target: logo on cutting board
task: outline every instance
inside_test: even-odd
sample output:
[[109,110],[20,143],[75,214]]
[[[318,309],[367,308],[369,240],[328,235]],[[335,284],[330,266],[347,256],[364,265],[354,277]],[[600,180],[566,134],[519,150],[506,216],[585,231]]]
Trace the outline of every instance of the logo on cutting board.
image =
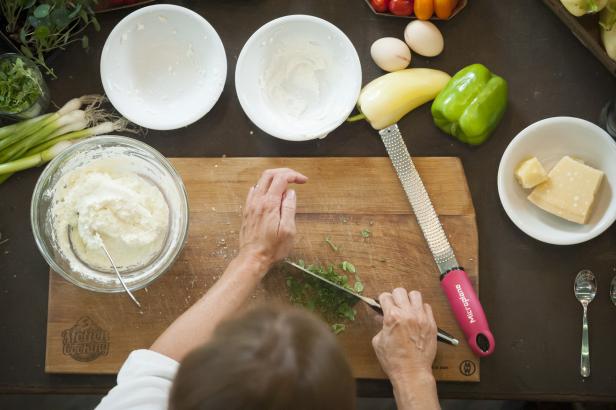
[[68,329],[62,330],[63,354],[71,357],[75,360],[82,362],[89,362],[94,360],[101,356],[107,356],[109,349],[109,336],[108,332],[100,327],[88,316],[85,316],[80,318],[74,326]]
[[460,363],[459,369],[461,374],[465,376],[470,376],[474,374],[476,370],[476,366],[474,362],[470,360],[465,360]]

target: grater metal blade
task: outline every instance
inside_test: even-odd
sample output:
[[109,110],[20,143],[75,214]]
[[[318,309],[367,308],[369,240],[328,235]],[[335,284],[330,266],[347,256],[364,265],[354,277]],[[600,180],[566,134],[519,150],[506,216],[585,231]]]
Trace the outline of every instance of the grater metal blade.
[[410,203],[419,225],[441,274],[459,267],[453,250],[449,242],[419,174],[415,167],[398,127],[394,124],[379,131],[380,135]]

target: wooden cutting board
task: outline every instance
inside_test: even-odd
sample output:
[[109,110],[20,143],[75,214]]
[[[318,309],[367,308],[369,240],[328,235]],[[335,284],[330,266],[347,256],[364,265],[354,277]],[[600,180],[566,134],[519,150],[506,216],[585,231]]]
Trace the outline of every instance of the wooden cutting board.
[[[364,294],[374,296],[399,286],[422,291],[426,301],[432,305],[438,325],[461,340],[461,346],[455,347],[440,343],[433,371],[439,381],[479,381],[479,360],[471,353],[440,289],[437,269],[388,157],[355,158],[180,158],[171,160],[183,178],[189,196],[190,216],[189,237],[185,248],[171,270],[136,295],[145,308],[140,313],[125,294],[102,294],[80,289],[52,272],[50,278],[46,362],[46,371],[52,373],[116,373],[131,350],[148,347],[171,322],[211,287],[237,251],[241,211],[247,191],[264,169],[286,166],[298,170],[311,178],[307,184],[296,187],[298,196],[297,236],[292,258],[324,264],[352,261],[365,285]],[[465,267],[474,285],[478,285],[478,240],[474,210],[461,162],[458,158],[415,158],[416,164],[461,264]],[[374,312],[359,303],[357,319],[338,337],[358,378],[385,378],[371,347],[371,339],[379,328]],[[249,303],[288,302],[285,283],[288,274],[302,274],[280,265],[270,272]],[[323,241],[329,238],[340,248],[337,254]],[[369,239],[361,236],[363,228],[372,231]]]

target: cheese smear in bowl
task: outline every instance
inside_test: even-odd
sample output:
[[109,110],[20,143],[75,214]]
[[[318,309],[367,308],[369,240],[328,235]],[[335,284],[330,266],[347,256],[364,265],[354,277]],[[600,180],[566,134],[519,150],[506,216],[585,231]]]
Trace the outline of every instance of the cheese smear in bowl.
[[355,48],[346,35],[334,25],[317,17],[305,15],[291,15],[278,18],[267,23],[256,31],[248,40],[239,54],[235,74],[236,91],[243,110],[253,123],[263,131],[275,137],[290,141],[302,141],[324,137],[345,121],[355,106],[361,87],[361,65]]
[[167,235],[169,224],[169,208],[162,193],[151,181],[133,172],[116,170],[113,161],[99,159],[86,166],[72,170],[57,181],[52,210],[53,225],[60,249],[70,263],[73,269],[79,270],[82,266],[78,260],[93,268],[109,272],[112,267],[103,249],[103,243],[111,255],[120,271],[144,266],[156,256],[161,250]]

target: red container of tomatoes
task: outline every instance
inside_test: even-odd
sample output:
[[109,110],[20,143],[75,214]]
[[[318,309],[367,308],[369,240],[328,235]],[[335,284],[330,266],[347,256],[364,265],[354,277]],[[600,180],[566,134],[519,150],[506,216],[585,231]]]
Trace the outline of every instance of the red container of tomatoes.
[[375,14],[384,16],[426,20],[449,20],[459,13],[467,4],[469,0],[364,0]]

